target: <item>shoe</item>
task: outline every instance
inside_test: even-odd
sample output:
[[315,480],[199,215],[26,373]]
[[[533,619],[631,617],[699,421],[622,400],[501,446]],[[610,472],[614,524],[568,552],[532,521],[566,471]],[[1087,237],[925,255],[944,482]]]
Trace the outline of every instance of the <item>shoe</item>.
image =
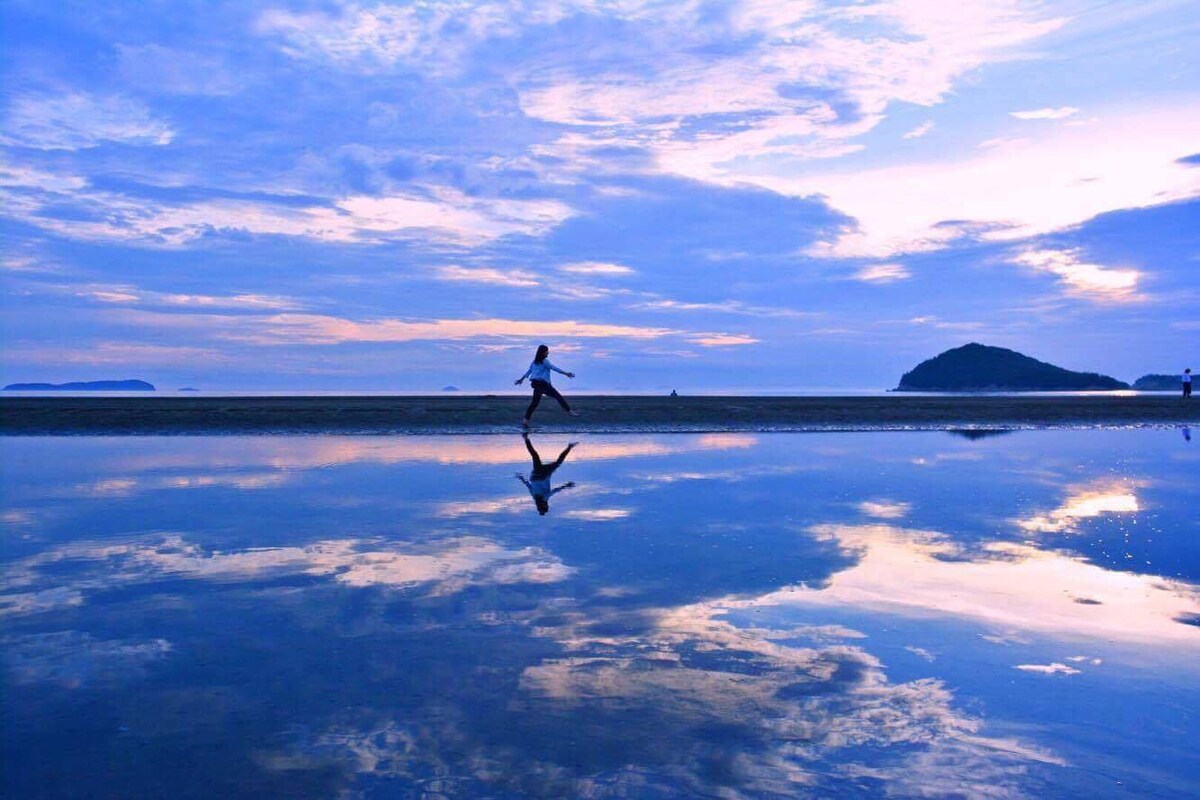
[[580,412],[572,410],[567,412],[569,416],[576,417],[580,416]]
[[530,420],[526,419],[523,419],[521,423],[522,427],[527,428],[530,426]]

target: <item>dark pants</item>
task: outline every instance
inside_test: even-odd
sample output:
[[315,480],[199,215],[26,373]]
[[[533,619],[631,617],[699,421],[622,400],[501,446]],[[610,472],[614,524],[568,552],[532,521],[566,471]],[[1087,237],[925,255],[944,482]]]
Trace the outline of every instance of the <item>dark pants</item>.
[[1183,384],[1183,397],[1190,397],[1192,394],[1192,383],[1188,382]]
[[555,388],[548,382],[538,379],[532,379],[531,384],[533,391],[533,396],[529,405],[525,413],[525,419],[530,419],[533,413],[538,406],[543,395],[547,395],[557,400],[563,409],[569,412],[570,408],[567,402]]

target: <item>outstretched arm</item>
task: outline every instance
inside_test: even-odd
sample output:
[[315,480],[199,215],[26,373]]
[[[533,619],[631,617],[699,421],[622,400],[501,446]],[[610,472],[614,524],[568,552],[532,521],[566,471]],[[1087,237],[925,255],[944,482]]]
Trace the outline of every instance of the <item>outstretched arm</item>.
[[575,487],[575,482],[569,482],[551,490],[548,496],[552,496],[557,493],[566,489]]
[[514,381],[514,385],[519,385],[529,376],[532,369],[532,364],[527,369],[523,375]]
[[576,375],[572,372],[566,371],[559,368],[555,366],[547,360],[546,362],[547,366],[553,371],[557,372],[571,378],[572,378]]
[[516,475],[526,487],[528,489],[532,492],[532,487],[527,479],[521,474],[517,473]]

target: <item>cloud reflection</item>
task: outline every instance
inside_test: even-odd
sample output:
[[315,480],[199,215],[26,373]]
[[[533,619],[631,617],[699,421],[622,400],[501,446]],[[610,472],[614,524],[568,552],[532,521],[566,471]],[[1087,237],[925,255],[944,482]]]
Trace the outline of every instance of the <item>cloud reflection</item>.
[[[222,582],[246,582],[271,580],[293,575],[323,576],[348,586],[424,587],[430,596],[457,592],[468,586],[559,582],[575,571],[540,547],[508,548],[484,537],[468,536],[415,545],[378,540],[344,539],[318,541],[304,546],[271,547],[225,552],[205,549],[177,534],[165,534],[123,543],[76,543],[57,547],[10,565],[5,571],[5,585],[9,591],[0,596],[0,614],[21,615],[84,603],[89,592],[154,581],[170,576]],[[68,578],[59,574],[67,563],[74,568]]]
[[884,524],[823,524],[810,527],[808,531],[857,556],[856,564],[833,575],[825,588],[790,587],[760,599],[758,605],[789,604],[842,606],[915,616],[948,615],[972,618],[1003,629],[1049,633],[1062,638],[1088,638],[1200,646],[1200,638],[1193,627],[1179,623],[1178,619],[1200,612],[1200,593],[1193,584],[1156,576],[1106,570],[1075,556],[1022,544],[993,542],[971,549],[936,531],[910,529]]
[[1117,481],[1100,481],[1072,491],[1059,507],[1045,514],[1040,514],[1018,520],[1017,524],[1025,531],[1044,533],[1078,533],[1080,521],[1109,514],[1133,514],[1141,510],[1138,499],[1133,490],[1141,484]]

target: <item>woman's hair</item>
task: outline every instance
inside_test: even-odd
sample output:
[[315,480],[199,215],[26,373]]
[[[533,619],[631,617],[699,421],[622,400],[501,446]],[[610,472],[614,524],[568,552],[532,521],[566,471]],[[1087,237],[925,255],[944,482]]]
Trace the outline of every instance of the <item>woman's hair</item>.
[[547,357],[549,353],[549,348],[547,345],[543,344],[538,346],[535,356],[534,363],[542,363]]

